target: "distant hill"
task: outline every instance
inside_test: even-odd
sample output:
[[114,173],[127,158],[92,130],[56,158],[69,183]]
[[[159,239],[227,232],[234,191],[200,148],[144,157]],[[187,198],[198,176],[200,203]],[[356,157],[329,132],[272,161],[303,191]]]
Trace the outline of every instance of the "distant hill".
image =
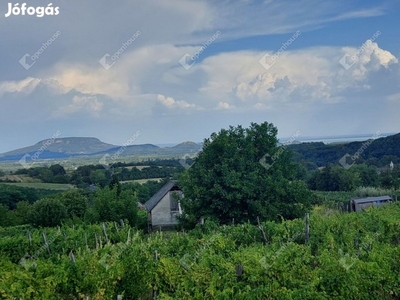
[[100,141],[99,139],[91,137],[68,137],[66,138],[58,138],[53,140],[43,140],[39,142],[34,145],[18,149],[1,154],[0,153],[0,157],[15,156],[15,155],[19,156],[23,155],[27,153],[32,154],[36,153],[38,151],[44,150],[47,154],[54,153],[57,157],[56,153],[65,155],[72,154],[93,154],[98,152],[107,150],[118,146],[110,144],[108,144]]
[[377,166],[387,165],[391,160],[395,163],[400,163],[400,133],[397,134],[368,141],[369,140],[346,143],[326,144],[319,142],[315,142],[295,144],[289,145],[288,148],[294,152],[294,159],[297,161],[305,161],[315,163],[318,167],[326,165],[328,163],[333,163],[335,164],[346,154],[354,155],[359,152],[360,161],[365,161]]
[[187,142],[184,142],[169,148],[164,148],[166,152],[167,151],[176,152],[192,154],[196,153],[202,149],[202,145],[189,141],[185,141]]
[[200,150],[202,146],[193,142],[185,142],[172,147],[166,147],[162,148],[152,144],[146,144],[123,146],[114,145],[103,142],[96,138],[90,137],[69,137],[65,138],[59,138],[52,140],[44,140],[39,142],[34,145],[14,150],[1,154],[0,155],[0,161],[18,161],[25,155],[33,156],[38,152],[40,159],[60,159],[84,156],[103,156],[104,154],[108,154],[112,155],[118,152],[118,157],[137,155],[183,155],[187,153],[195,153]]

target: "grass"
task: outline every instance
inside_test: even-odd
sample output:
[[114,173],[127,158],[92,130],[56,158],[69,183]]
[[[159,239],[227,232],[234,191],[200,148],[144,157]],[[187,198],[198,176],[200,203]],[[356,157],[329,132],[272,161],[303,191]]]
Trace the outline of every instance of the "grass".
[[0,184],[15,185],[13,186],[24,187],[39,189],[58,190],[63,191],[76,188],[73,185],[67,184],[50,183],[34,182],[20,182],[14,183],[4,182],[0,182]]
[[148,178],[150,179],[145,179],[133,180],[121,181],[120,183],[122,184],[127,183],[131,183],[136,182],[140,184],[147,183],[145,182],[151,181],[155,181],[159,182],[163,180],[164,179],[166,178]]

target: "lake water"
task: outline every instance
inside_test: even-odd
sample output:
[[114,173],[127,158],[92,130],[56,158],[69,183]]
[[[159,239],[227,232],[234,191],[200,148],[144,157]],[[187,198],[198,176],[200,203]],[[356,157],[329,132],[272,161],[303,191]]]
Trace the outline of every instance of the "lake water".
[[[386,137],[392,135],[397,134],[395,133],[382,133],[378,135],[373,133],[371,134],[364,134],[352,135],[330,136],[324,136],[304,137],[300,136],[296,138],[296,142],[322,142],[326,144],[337,143],[346,143],[356,141],[365,141],[375,137],[376,138]],[[283,143],[289,142],[294,139],[288,138],[280,138],[278,142]]]

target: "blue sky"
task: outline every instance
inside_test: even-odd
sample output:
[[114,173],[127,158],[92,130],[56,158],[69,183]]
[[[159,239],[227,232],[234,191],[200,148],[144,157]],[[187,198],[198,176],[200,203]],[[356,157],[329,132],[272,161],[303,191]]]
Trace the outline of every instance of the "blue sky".
[[[81,1],[53,1],[53,7],[59,7],[59,14],[40,17],[25,15],[11,15],[7,17],[9,3],[14,6],[17,2],[0,2],[0,37],[2,41],[0,57],[0,153],[33,144],[40,140],[51,138],[59,130],[60,137],[79,136],[97,137],[105,142],[122,145],[138,130],[142,133],[135,143],[172,143],[190,140],[199,142],[214,132],[233,124],[247,126],[252,122],[271,122],[278,127],[280,137],[289,137],[298,132],[303,136],[327,136],[399,131],[400,91],[400,43],[398,27],[399,1],[288,1],[216,0],[212,1],[166,0],[137,1],[122,0],[112,4],[103,0]],[[191,66],[181,66],[182,57],[196,53],[204,43],[208,43]],[[31,0],[26,7],[47,7],[50,2],[42,0]],[[42,47],[43,43],[47,44],[34,63],[32,56]],[[120,49],[119,58],[112,55]]]

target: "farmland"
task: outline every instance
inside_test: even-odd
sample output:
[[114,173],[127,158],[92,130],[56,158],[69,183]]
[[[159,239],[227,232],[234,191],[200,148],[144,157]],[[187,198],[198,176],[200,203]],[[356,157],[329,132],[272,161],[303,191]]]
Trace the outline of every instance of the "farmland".
[[[27,227],[1,228],[0,253],[2,267],[0,271],[0,296],[4,299],[88,299],[116,299],[118,295],[123,295],[123,299],[151,299],[156,295],[158,299],[350,299],[357,295],[356,299],[397,299],[400,295],[400,269],[397,261],[400,251],[400,205],[396,203],[382,208],[371,208],[362,214],[320,210],[312,212],[310,218],[311,233],[309,241],[305,243],[304,218],[280,222],[262,222],[260,227],[249,224],[221,226],[209,221],[189,232],[162,233],[158,232],[146,235],[127,225],[108,223],[101,225],[64,225],[58,228],[36,229]],[[264,230],[267,240],[263,239],[260,228]]]

